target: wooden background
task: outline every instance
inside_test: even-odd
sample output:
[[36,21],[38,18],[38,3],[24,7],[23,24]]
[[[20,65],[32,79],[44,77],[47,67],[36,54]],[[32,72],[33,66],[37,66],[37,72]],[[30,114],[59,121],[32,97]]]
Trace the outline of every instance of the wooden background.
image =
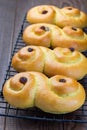
[[[2,83],[3,83],[7,67],[9,62],[10,56],[12,49],[13,45],[15,42],[23,20],[24,16],[28,9],[32,7],[33,6],[44,4],[48,4],[55,5],[59,7],[69,6],[73,6],[78,8],[82,10],[87,13],[87,0],[0,0],[0,88],[2,87]],[[56,122],[40,121],[36,121],[20,119],[16,119],[10,118],[0,117],[0,130],[80,130],[87,130],[87,125],[85,122],[84,124],[78,123],[60,123]]]

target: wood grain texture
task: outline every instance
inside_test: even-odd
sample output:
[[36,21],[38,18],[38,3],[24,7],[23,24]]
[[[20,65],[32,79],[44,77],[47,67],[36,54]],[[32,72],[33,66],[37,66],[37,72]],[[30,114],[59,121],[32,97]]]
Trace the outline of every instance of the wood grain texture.
[[[87,4],[86,0],[50,0],[31,0],[33,1],[27,0],[0,0],[0,28],[1,32],[0,39],[0,46],[1,44],[0,51],[0,61],[2,61],[0,64],[0,80],[1,84],[2,84],[7,67],[9,60],[11,52],[13,45],[14,43],[15,45],[16,39],[17,37],[21,27],[22,21],[26,12],[32,7],[37,5],[48,4],[54,5],[60,7],[60,8],[66,6],[73,6],[78,8],[86,12],[87,14]],[[19,119],[7,118],[1,117],[0,120],[0,130],[80,130],[87,130],[87,124],[75,123],[62,123],[45,121],[41,121],[29,120]]]
[[[6,73],[6,71],[8,64],[11,50],[12,46],[13,32],[14,25],[15,11],[15,7],[16,1],[6,0],[0,0],[0,89],[1,91],[2,84],[4,80],[4,77]],[[5,128],[5,121],[6,121],[4,117],[0,117],[0,130],[4,130]],[[0,113],[2,113],[2,111],[0,108]],[[1,102],[0,104],[1,106]]]
[[63,130],[62,127],[62,123],[55,122],[41,121],[30,120],[16,119],[11,119],[11,118],[6,121],[7,124],[5,128],[7,128],[4,130],[10,130],[12,127],[12,130]]
[[1,31],[0,36],[0,62],[1,60],[0,65],[0,81],[1,85],[0,83],[0,88],[3,86],[1,86],[3,82],[3,81],[6,71],[9,61],[10,54],[12,47],[13,32],[15,19],[15,15],[16,5],[15,7],[16,1],[13,1],[13,2],[10,0],[3,0],[1,1],[0,2],[0,33]]

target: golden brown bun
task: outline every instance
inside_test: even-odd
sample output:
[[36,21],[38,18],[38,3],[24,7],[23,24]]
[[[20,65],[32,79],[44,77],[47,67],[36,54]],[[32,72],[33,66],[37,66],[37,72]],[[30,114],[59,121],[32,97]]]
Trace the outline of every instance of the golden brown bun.
[[87,73],[87,59],[84,55],[77,51],[72,48],[62,48],[58,47],[53,50],[49,49],[45,47],[39,46],[40,47],[34,46],[29,46],[25,47],[20,50],[13,56],[12,60],[12,64],[13,68],[17,70],[18,72],[29,71],[33,71],[44,72],[46,75],[51,76],[58,74],[59,74],[72,77],[78,80],[84,77]]
[[19,52],[15,54],[12,59],[12,65],[16,70],[20,72],[26,71],[30,70],[29,71],[35,70],[33,71],[38,71],[42,72],[44,67],[44,54],[40,47],[34,46],[26,46],[28,47],[24,47],[18,51]]
[[58,27],[55,25],[48,24],[44,23],[37,23],[39,24],[34,24],[26,27],[23,33],[23,38],[24,42],[28,45],[33,45],[42,46],[55,48],[56,47],[70,48],[72,47],[76,49],[77,50],[82,51],[87,50],[87,34],[82,31],[83,30],[75,27],[67,26],[62,29]]
[[58,47],[54,49],[52,54],[49,50],[48,55],[46,58],[45,62],[44,73],[51,76],[58,74],[65,75],[65,76],[69,76],[78,80],[83,78],[87,73],[87,58],[79,52],[75,50],[73,52],[73,48],[58,48]]
[[37,6],[30,9],[27,14],[27,18],[26,18],[28,22],[33,23],[44,23],[42,22],[48,23],[55,24],[59,26],[59,27],[63,27],[69,25],[69,26],[73,26],[82,28],[87,26],[87,15],[85,13],[78,9],[73,7],[67,7],[61,8],[61,9],[55,6],[49,5],[39,5],[41,6]]
[[82,106],[85,100],[85,92],[83,87],[80,83],[73,79],[65,76],[57,75],[51,78],[46,77],[44,74],[37,72],[23,72],[18,74],[17,74],[8,80],[7,81],[4,86],[3,89],[3,94],[7,102],[13,106],[19,108],[27,108],[35,106],[46,112],[51,113],[57,114],[68,113],[76,110]]

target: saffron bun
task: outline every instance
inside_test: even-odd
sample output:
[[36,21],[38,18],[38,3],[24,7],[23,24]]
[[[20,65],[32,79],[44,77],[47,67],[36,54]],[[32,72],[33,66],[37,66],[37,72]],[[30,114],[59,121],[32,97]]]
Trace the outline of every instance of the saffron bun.
[[78,80],[83,78],[87,73],[87,59],[83,54],[76,50],[72,48],[62,48],[58,47],[52,50],[48,48],[40,46],[26,46],[21,49],[16,53],[15,54],[12,59],[12,64],[13,68],[19,72],[28,71],[34,71],[41,72],[45,74],[50,77],[58,74],[62,75],[69,76]]
[[47,5],[38,5],[40,6],[33,7],[30,9],[29,10],[27,13],[27,14],[26,18],[28,22],[33,23],[48,23],[55,24],[60,27],[63,27],[68,25],[69,26],[73,26],[77,27],[82,28],[87,26],[87,14],[84,12],[76,8],[69,6],[61,8],[55,7],[57,6]]
[[23,40],[25,43],[25,44],[29,45],[33,45],[42,46],[54,48],[56,47],[71,48],[72,48],[72,47],[76,49],[76,50],[83,51],[87,50],[87,35],[82,29],[70,26],[67,26],[63,28],[62,29],[55,25],[43,23],[40,23],[36,24],[30,25],[25,28],[23,32]]
[[84,104],[85,98],[85,91],[82,85],[74,79],[72,79],[72,78],[60,75],[57,75],[53,77],[49,78],[47,77],[43,74],[39,72],[34,72],[30,71],[32,72],[25,72],[19,73],[7,80],[3,88],[3,93],[4,97],[9,104],[15,107],[24,109],[25,108],[33,107],[35,106],[42,110],[42,111],[55,114],[60,114],[69,113],[74,111],[78,109]]

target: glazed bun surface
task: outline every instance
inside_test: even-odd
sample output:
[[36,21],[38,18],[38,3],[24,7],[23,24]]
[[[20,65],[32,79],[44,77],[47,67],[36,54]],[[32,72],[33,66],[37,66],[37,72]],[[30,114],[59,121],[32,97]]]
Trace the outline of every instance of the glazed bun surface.
[[13,106],[19,108],[27,108],[36,106],[37,107],[46,112],[50,113],[59,114],[68,113],[76,110],[80,108],[83,104],[85,100],[85,92],[83,87],[80,83],[73,79],[65,76],[56,75],[56,76],[49,78],[44,75],[44,74],[37,72],[24,72],[22,73],[16,74],[16,75],[7,80],[3,88],[3,94],[7,102]]
[[48,23],[55,24],[60,27],[63,27],[68,25],[69,26],[73,26],[77,27],[82,28],[87,26],[87,17],[86,13],[85,13],[82,11],[76,8],[68,6],[69,7],[59,8],[55,6],[49,5],[41,5],[39,6],[33,7],[29,10],[27,14],[27,18],[26,18],[28,22],[33,23]]
[[30,25],[25,28],[23,32],[23,40],[25,43],[25,44],[29,45],[33,45],[42,46],[54,48],[56,47],[71,48],[72,48],[72,47],[76,49],[76,50],[83,51],[87,50],[87,35],[82,29],[71,26],[67,26],[63,28],[62,29],[58,27],[55,25],[43,23],[40,23],[36,24]]
[[13,68],[19,72],[28,71],[35,71],[42,72],[48,76],[50,77],[58,74],[62,75],[69,76],[78,80],[83,78],[87,73],[87,59],[83,54],[78,51],[77,51],[73,48],[62,48],[58,47],[52,50],[48,48],[40,46],[27,46],[21,49],[13,56],[12,60],[12,64]]

